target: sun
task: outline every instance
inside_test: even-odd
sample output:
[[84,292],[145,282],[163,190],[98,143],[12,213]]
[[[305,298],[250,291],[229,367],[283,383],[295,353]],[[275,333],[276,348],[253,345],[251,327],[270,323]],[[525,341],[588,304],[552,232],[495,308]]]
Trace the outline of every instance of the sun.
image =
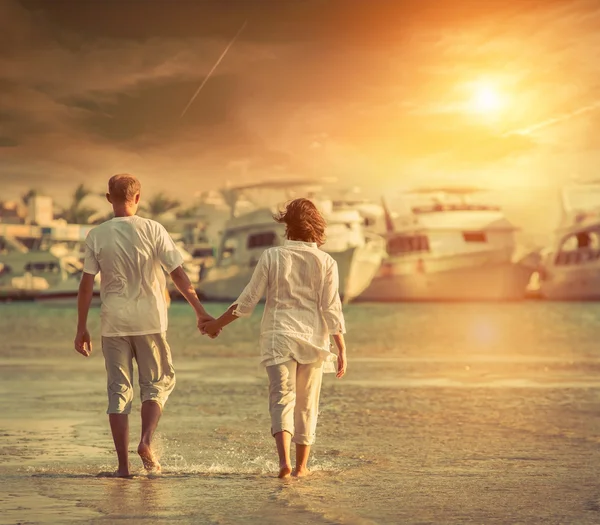
[[502,109],[503,101],[501,96],[493,86],[485,84],[480,84],[475,87],[472,100],[471,102],[473,110],[482,114],[492,114],[497,112]]

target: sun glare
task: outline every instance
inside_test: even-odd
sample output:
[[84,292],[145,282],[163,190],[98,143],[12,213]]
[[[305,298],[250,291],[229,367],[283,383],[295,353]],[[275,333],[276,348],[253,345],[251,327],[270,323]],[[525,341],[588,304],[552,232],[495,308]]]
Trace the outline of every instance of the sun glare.
[[472,102],[473,109],[478,113],[487,114],[495,113],[501,109],[503,105],[502,99],[498,92],[490,85],[477,85],[475,89]]

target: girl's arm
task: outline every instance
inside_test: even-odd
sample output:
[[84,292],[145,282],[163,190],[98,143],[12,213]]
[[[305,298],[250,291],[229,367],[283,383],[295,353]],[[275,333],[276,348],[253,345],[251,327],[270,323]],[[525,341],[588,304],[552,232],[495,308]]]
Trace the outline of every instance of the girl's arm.
[[234,313],[238,305],[234,304],[223,314],[218,318],[204,325],[204,329],[206,334],[213,338],[217,336],[222,329],[227,325],[239,318]]
[[328,331],[332,335],[341,334],[345,333],[345,321],[342,309],[342,305],[339,293],[339,274],[337,264],[332,258],[326,271],[321,298],[321,310],[323,314]]
[[345,342],[343,334],[339,334],[334,334],[333,337],[338,350],[337,369],[336,377],[339,378],[344,377],[347,367],[346,349]]
[[342,305],[339,294],[339,277],[337,263],[333,260],[331,260],[325,276],[323,291],[321,298],[321,309],[329,332],[333,337],[338,350],[337,369],[336,377],[340,378],[345,374],[347,367],[347,363],[345,339],[343,335],[346,331]]
[[262,253],[250,281],[235,303],[222,315],[219,318],[204,325],[204,331],[211,337],[216,337],[223,328],[240,317],[246,317],[250,316],[256,306],[265,293],[268,285],[268,271],[269,267],[268,258],[268,249]]

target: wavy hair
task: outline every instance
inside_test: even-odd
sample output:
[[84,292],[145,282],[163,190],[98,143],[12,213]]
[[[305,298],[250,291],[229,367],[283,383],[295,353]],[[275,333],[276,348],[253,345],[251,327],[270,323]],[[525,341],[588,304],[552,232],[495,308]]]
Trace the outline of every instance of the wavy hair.
[[325,234],[326,224],[325,220],[313,202],[305,198],[299,198],[289,202],[286,206],[284,210],[273,216],[278,223],[286,224],[286,235],[289,240],[294,240],[306,242],[314,242],[319,246],[324,245],[326,238]]

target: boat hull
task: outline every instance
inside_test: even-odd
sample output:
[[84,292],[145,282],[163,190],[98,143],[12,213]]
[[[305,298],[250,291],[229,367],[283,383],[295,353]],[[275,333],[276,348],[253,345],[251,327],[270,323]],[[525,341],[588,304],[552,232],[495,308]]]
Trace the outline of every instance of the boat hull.
[[[328,252],[338,264],[340,296],[344,302],[349,302],[361,294],[369,285],[381,266],[383,252],[374,245],[368,242],[365,246],[353,247],[341,252]],[[236,300],[250,280],[254,268],[233,265],[226,268],[215,267],[210,270],[206,278],[200,282],[198,292],[201,298],[206,301],[231,302]]]
[[380,302],[425,301],[494,301],[521,300],[525,298],[525,290],[533,272],[530,266],[510,261],[496,255],[485,254],[480,256],[456,257],[436,260],[416,259],[398,261],[390,260],[385,262],[381,270],[358,300]]
[[[77,306],[77,291],[55,291],[49,290],[46,292],[38,293],[35,297],[35,301],[50,306]],[[101,306],[100,291],[95,291],[92,298],[91,307],[97,307]]]
[[561,271],[547,272],[550,276],[539,280],[539,287],[535,291],[535,296],[540,299],[555,301],[600,301],[600,267],[596,265],[588,268],[581,268],[565,269]]
[[381,267],[383,253],[377,251],[368,244],[364,246],[351,248],[343,252],[335,253],[329,253],[337,262],[340,279],[339,287],[341,296],[344,302],[349,302],[360,296],[369,286]]

